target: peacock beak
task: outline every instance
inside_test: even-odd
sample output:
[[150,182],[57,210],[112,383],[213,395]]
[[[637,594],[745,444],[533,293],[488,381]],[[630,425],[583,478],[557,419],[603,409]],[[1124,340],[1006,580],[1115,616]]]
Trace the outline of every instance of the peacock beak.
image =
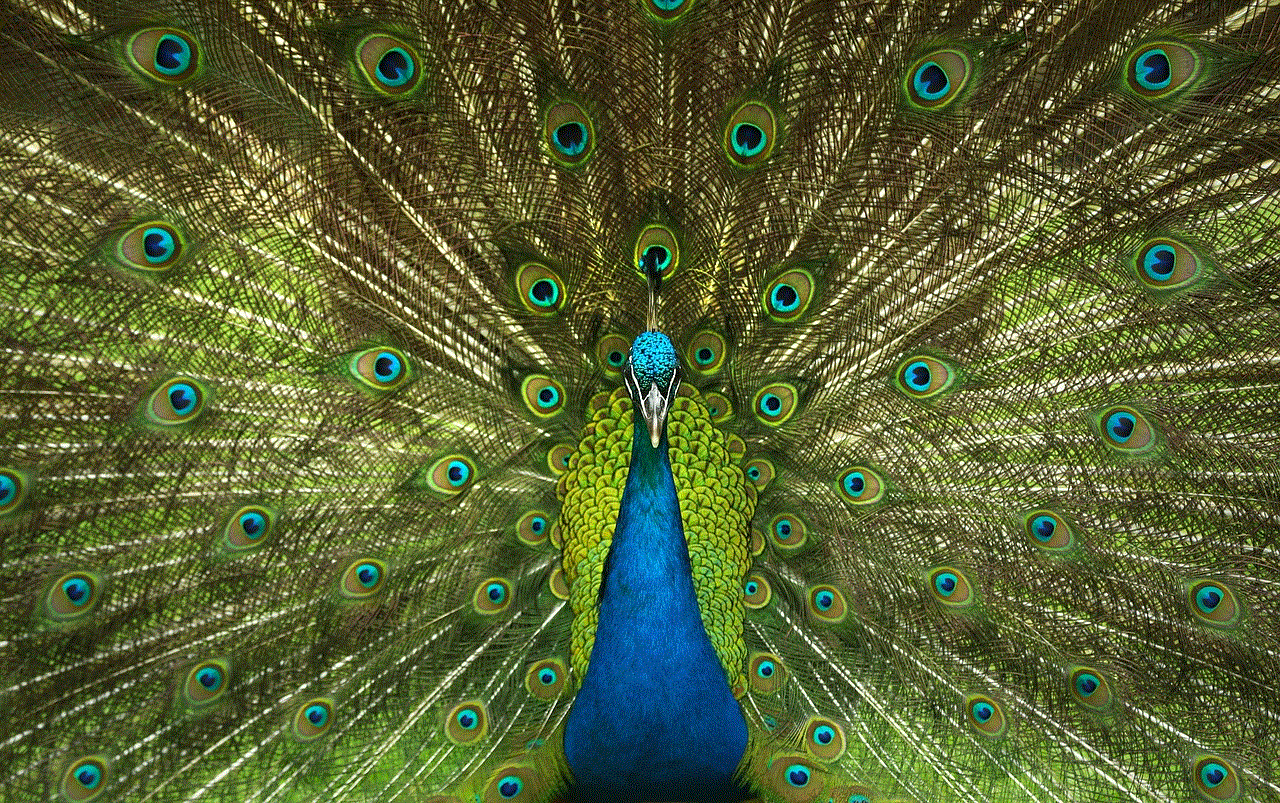
[[652,380],[646,388],[642,388],[633,368],[629,363],[623,375],[633,402],[637,407],[648,428],[651,445],[655,448],[659,446],[666,422],[667,414],[672,400],[676,394],[680,382],[678,369],[671,372],[664,383]]

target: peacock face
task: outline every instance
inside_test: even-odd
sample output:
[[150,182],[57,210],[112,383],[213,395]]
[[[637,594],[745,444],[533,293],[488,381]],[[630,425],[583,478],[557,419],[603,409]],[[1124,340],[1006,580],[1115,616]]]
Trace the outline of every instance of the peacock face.
[[645,331],[632,342],[631,353],[623,372],[629,395],[647,424],[652,446],[657,449],[663,433],[668,410],[679,388],[679,364],[673,344],[667,336],[657,331]]

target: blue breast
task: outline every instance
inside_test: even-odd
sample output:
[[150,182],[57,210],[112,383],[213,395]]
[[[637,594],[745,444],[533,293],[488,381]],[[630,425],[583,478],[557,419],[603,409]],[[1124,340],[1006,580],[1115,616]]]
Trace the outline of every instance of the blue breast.
[[572,801],[738,801],[749,796],[732,779],[748,742],[744,717],[701,621],[664,435],[655,450],[642,426],[637,426],[620,511],[604,573],[598,627],[588,668],[567,720],[564,742],[565,754],[575,779]]

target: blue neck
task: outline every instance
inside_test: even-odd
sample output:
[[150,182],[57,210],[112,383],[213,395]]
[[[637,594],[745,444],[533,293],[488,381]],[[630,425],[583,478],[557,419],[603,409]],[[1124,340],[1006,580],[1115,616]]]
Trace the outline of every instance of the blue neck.
[[737,801],[747,797],[732,779],[748,743],[745,720],[701,621],[664,434],[657,449],[652,447],[638,411],[630,461],[620,512],[605,567],[599,607],[599,623],[588,668],[565,725],[565,754],[575,779],[573,801]]

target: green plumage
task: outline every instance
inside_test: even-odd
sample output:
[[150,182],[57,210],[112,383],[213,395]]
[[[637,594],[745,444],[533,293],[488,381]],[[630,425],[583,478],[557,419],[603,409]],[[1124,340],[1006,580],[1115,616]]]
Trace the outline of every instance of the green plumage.
[[581,674],[560,523],[616,508],[621,478],[558,498],[557,485],[593,448],[584,428],[621,385],[628,345],[649,323],[647,272],[663,277],[655,313],[721,436],[709,450],[669,429],[679,488],[685,464],[712,462],[703,477],[741,469],[756,500],[706,518],[751,523],[693,558],[703,585],[736,569],[746,541],[743,605],[700,602],[727,673],[752,735],[738,775],[765,801],[1280,801],[1280,6],[1261,3],[617,2],[116,3],[37,0],[0,9],[0,798],[18,801],[552,801],[573,796],[560,739]]

